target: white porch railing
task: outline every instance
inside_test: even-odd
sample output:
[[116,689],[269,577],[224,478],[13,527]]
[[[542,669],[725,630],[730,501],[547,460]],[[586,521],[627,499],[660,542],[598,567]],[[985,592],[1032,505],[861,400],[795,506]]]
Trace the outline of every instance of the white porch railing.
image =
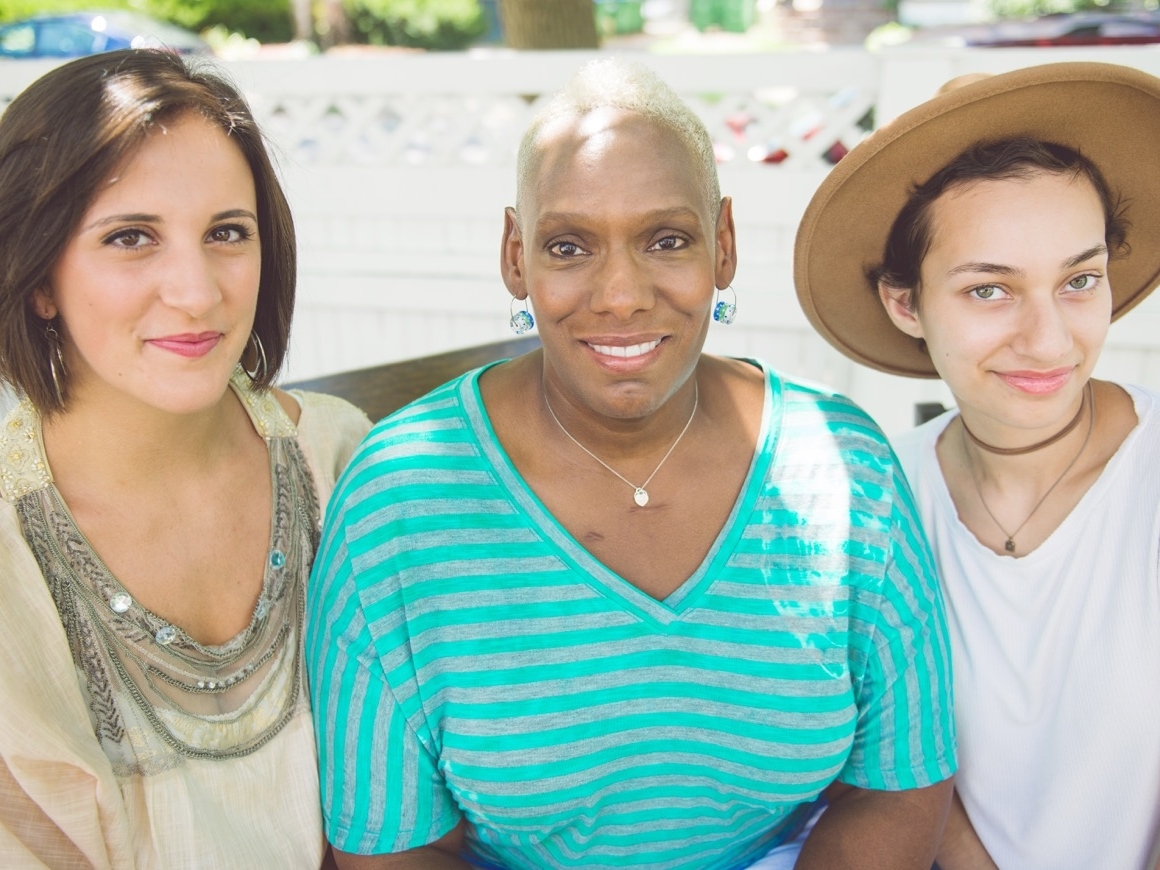
[[[572,52],[490,53],[325,57],[296,61],[249,61],[224,65],[245,91],[280,156],[281,172],[296,216],[301,256],[299,299],[287,378],[301,378],[494,340],[507,334],[508,299],[497,270],[503,207],[514,200],[514,157],[519,138],[538,105],[592,55]],[[876,55],[853,49],[733,56],[633,56],[652,67],[700,112],[718,144],[722,190],[734,198],[739,237],[738,321],[729,328],[714,326],[707,346],[714,352],[763,358],[788,371],[832,385],[859,400],[891,432],[909,427],[916,401],[950,401],[943,385],[884,376],[846,361],[812,332],[798,308],[792,284],[792,248],[796,225],[810,197],[834,159],[871,128],[929,97],[943,81],[967,71],[996,71],[1060,60],[1100,60],[1125,64],[1160,75],[1160,47],[1090,49],[895,49]],[[1160,294],[1114,327],[1099,373],[1160,387]],[[31,62],[0,62],[0,104],[49,67]],[[1160,171],[1159,142],[1156,155],[1141,155],[1141,171]]]

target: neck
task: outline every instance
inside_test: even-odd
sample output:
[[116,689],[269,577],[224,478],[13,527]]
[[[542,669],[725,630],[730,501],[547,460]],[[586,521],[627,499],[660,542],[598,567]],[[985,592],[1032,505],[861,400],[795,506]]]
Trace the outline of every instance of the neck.
[[1071,462],[1080,446],[1087,438],[1088,430],[1094,423],[1094,406],[1095,400],[1093,384],[1089,381],[1076,412],[1064,425],[1046,437],[1020,447],[995,444],[991,442],[981,445],[975,431],[961,414],[958,422],[964,437],[955,436],[953,443],[961,444],[960,448],[980,479],[1002,486],[1005,481],[1012,485],[1037,486],[1053,482],[1063,468]]
[[687,426],[697,400],[696,376],[694,371],[681,386],[658,407],[642,409],[644,413],[631,409],[628,417],[605,415],[584,405],[569,394],[555,386],[547,376],[541,380],[542,408],[545,426],[558,431],[557,425],[589,449],[598,452],[605,460],[651,457],[657,448],[667,448],[672,441]]
[[989,443],[978,436],[969,426],[965,418],[960,421],[967,438],[977,447],[990,453],[1003,456],[1015,456],[1039,451],[1061,441],[1075,429],[1084,415],[1085,405],[1091,403],[1093,385],[1089,379],[1085,391],[1073,418],[1054,433],[1040,440],[1020,446],[1005,446]]
[[132,401],[86,401],[82,394],[71,400],[63,411],[42,422],[45,448],[55,478],[60,479],[80,474],[88,478],[99,477],[125,485],[134,481],[155,480],[172,469],[201,470],[213,465],[236,436],[241,425],[251,428],[245,410],[230,388],[211,408],[191,414],[173,414]]

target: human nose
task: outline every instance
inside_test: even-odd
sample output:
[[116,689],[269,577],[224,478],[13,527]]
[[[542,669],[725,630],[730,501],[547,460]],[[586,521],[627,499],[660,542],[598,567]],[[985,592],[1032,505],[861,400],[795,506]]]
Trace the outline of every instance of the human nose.
[[612,250],[606,257],[596,277],[597,286],[592,298],[593,311],[610,313],[619,320],[627,321],[636,313],[651,308],[655,300],[654,290],[650,276],[631,250]]
[[1059,301],[1052,294],[1050,298],[1038,299],[1028,297],[1020,308],[1020,316],[1018,324],[1018,351],[1028,358],[1049,362],[1062,358],[1072,348],[1073,340],[1071,327]]
[[183,311],[192,317],[202,317],[222,301],[223,297],[214,265],[201,245],[175,247],[163,265],[165,272],[163,279],[161,297],[165,304]]

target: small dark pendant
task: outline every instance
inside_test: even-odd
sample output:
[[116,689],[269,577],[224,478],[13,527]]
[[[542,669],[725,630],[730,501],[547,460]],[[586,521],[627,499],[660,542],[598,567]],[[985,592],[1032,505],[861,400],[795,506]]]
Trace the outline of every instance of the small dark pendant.
[[1015,551],[1015,544],[1013,540],[1009,538],[1005,544],[1005,549],[1007,552],[1014,553]]

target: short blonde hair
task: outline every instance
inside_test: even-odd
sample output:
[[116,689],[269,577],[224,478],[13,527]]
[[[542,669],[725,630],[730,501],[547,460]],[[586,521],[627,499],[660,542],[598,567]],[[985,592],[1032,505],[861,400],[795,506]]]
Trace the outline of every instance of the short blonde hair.
[[545,129],[562,120],[582,117],[596,110],[609,108],[620,109],[637,114],[675,135],[700,165],[702,186],[708,213],[716,220],[721,196],[713,143],[703,122],[680,98],[677,94],[650,69],[638,63],[616,58],[604,58],[588,62],[573,77],[536,115],[521,141],[517,162],[516,216],[519,221],[542,154],[542,135]]

